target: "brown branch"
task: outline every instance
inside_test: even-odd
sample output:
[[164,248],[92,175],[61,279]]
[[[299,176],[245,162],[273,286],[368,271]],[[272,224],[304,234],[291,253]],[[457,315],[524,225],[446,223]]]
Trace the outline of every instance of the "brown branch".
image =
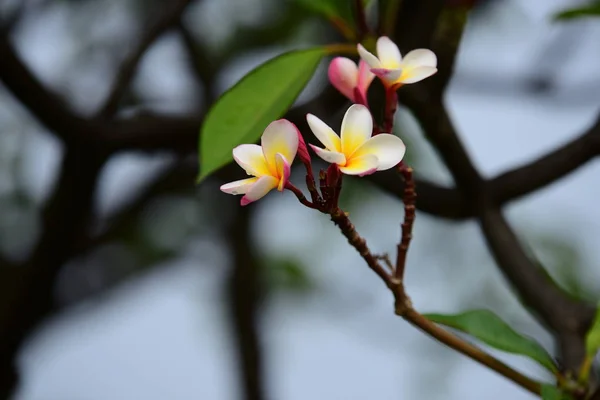
[[157,39],[176,24],[187,7],[192,0],[177,0],[168,2],[167,6],[157,11],[158,18],[152,22],[134,50],[122,63],[106,100],[100,109],[98,115],[103,118],[108,117],[116,113],[120,101],[136,71],[141,60],[146,52]]
[[258,314],[260,306],[261,290],[259,282],[259,267],[256,255],[251,243],[250,230],[251,219],[254,208],[250,207],[240,208],[237,202],[234,203],[238,214],[229,231],[229,236],[232,247],[233,260],[233,268],[227,284],[227,290],[232,321],[232,331],[239,359],[238,365],[240,370],[241,385],[244,389],[243,395],[245,400],[260,400],[265,398],[265,391],[263,383],[263,371],[258,324]]
[[408,251],[412,237],[412,232],[414,221],[416,216],[415,212],[416,200],[417,195],[413,175],[413,169],[402,162],[398,168],[398,169],[403,178],[405,185],[403,192],[404,214],[404,220],[401,226],[401,239],[397,247],[397,258],[395,266],[395,278],[401,281],[403,278],[406,264],[406,260]]

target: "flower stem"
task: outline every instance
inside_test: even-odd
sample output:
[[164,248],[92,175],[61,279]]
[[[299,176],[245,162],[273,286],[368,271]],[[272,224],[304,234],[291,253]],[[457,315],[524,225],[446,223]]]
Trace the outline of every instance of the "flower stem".
[[287,189],[293,192],[301,203],[306,206],[313,209],[318,209],[318,207],[313,203],[308,200],[304,195],[301,190],[296,187],[290,182],[288,181],[286,184],[285,189]]
[[394,117],[397,107],[397,99],[396,86],[391,86],[393,87],[386,88],[386,100],[384,117],[383,126],[383,133],[392,133],[394,122]]
[[398,166],[399,171],[403,177],[405,184],[403,195],[404,209],[404,220],[401,226],[402,236],[397,248],[397,255],[394,278],[402,281],[405,269],[407,254],[412,237],[412,232],[414,221],[416,217],[415,209],[416,195],[415,182],[413,176],[413,169],[402,162]]

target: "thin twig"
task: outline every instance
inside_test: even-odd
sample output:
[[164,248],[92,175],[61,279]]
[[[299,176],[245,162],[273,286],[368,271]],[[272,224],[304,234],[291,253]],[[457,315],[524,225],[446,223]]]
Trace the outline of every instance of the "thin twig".
[[396,301],[395,313],[400,316],[432,337],[444,344],[499,373],[522,387],[535,394],[540,394],[541,388],[539,383],[534,381],[500,361],[494,357],[457,336],[439,327],[417,312],[413,307],[405,291],[402,281],[391,277],[380,264],[377,257],[371,253],[365,240],[358,233],[345,212],[338,208],[330,214],[332,221],[336,224],[352,246],[356,249],[367,264],[384,282],[393,293]]
[[395,277],[398,281],[403,279],[405,269],[407,254],[412,237],[412,229],[416,215],[415,211],[416,197],[415,183],[413,177],[413,169],[401,162],[398,168],[399,171],[402,175],[405,183],[403,195],[404,209],[404,220],[401,226],[402,234],[400,242],[397,247],[397,257],[395,269]]

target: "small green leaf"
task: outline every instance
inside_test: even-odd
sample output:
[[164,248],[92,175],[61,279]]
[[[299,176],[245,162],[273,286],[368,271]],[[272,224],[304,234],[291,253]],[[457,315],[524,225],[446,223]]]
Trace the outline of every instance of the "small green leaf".
[[541,396],[542,400],[570,400],[571,398],[556,387],[552,385],[547,384],[543,384],[541,388]]
[[585,17],[600,17],[600,1],[597,0],[592,2],[585,6],[569,9],[563,11],[555,15],[553,19],[561,21]]
[[596,313],[594,321],[590,329],[586,335],[586,350],[588,355],[592,357],[597,353],[600,348],[600,306]]
[[457,315],[426,314],[425,316],[432,321],[467,333],[487,344],[497,349],[507,352],[526,356],[534,360],[554,373],[557,369],[553,360],[543,347],[532,339],[518,333],[496,315],[488,310],[472,310]]
[[200,168],[199,182],[213,172],[233,160],[232,149],[240,144],[256,142],[269,123],[283,116],[309,81],[322,58],[326,53],[325,47],[287,52],[266,62],[249,73],[220,97],[210,110],[201,128],[199,144]]

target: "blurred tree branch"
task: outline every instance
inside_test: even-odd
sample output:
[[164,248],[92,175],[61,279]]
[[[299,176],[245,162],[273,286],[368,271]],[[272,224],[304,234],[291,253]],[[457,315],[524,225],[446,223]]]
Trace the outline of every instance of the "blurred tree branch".
[[264,376],[262,362],[260,336],[258,332],[258,313],[260,306],[262,291],[259,282],[259,262],[251,241],[251,221],[255,208],[239,208],[238,201],[234,201],[236,217],[229,229],[230,242],[232,246],[233,266],[227,285],[233,336],[235,340],[239,359],[239,374],[242,381],[240,387],[244,388],[243,395],[246,400],[261,400],[265,398],[264,387],[262,380]]
[[[426,84],[401,89],[401,100],[414,113],[429,139],[447,166],[461,192],[479,223],[490,250],[501,270],[517,291],[522,299],[555,334],[565,369],[576,371],[582,361],[585,352],[584,335],[594,315],[594,308],[590,305],[575,301],[551,282],[535,262],[530,259],[502,214],[500,205],[495,201],[492,183],[483,179],[473,164],[454,127],[443,104],[443,93],[451,74],[442,71]],[[423,19],[415,22],[415,30],[403,34],[413,37],[420,36],[415,43],[436,49],[440,57],[439,68],[451,68],[464,22],[449,14],[449,10],[434,12],[438,1],[406,2],[422,10]],[[596,144],[591,151],[582,151],[579,145],[581,138],[566,146],[509,175],[513,181],[534,190],[549,182],[549,175],[557,178],[581,165],[598,153],[598,122],[584,139]],[[422,26],[436,26],[435,20],[438,26],[455,25],[446,28],[447,35],[436,36],[435,30],[420,30]],[[500,178],[500,185],[510,191],[506,178]],[[511,190],[514,196],[525,194],[523,190]],[[579,155],[574,162],[571,158],[575,152]],[[538,172],[536,179],[532,178],[534,170]],[[554,173],[546,172],[550,168]]]
[[140,39],[138,45],[121,64],[108,96],[98,114],[102,118],[111,116],[117,111],[120,100],[129,86],[129,84],[134,75],[141,60],[146,52],[162,34],[177,24],[181,16],[192,0],[174,0],[167,3],[167,7],[157,11],[157,17],[147,28],[144,35]]

